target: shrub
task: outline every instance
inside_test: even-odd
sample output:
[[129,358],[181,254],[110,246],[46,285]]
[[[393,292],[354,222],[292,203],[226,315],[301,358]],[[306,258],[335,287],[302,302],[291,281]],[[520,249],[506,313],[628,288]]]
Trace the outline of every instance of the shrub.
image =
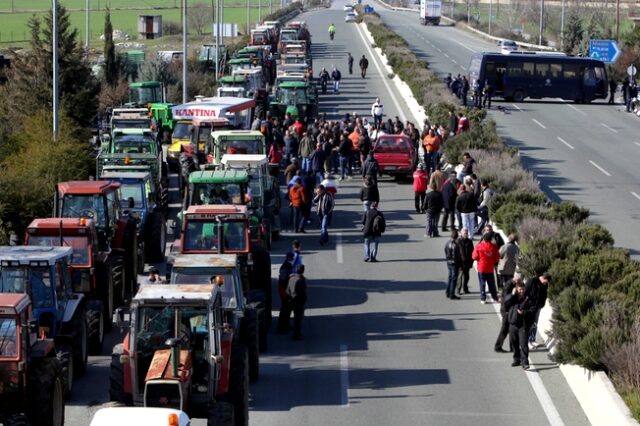
[[[521,256],[518,262],[518,267],[525,276],[538,276],[545,272],[550,270],[555,261],[565,252],[569,243],[569,239],[555,238],[543,238],[541,239],[535,239],[528,241],[523,241],[521,245]],[[557,279],[554,275],[553,280],[553,285],[555,288]]]
[[576,258],[581,255],[593,253],[603,248],[612,247],[614,243],[614,240],[609,231],[600,225],[596,224],[583,224],[576,227],[574,240],[568,248],[567,257]]
[[577,224],[582,223],[588,219],[589,215],[589,209],[578,207],[574,202],[562,201],[564,202],[551,204],[550,207],[543,215],[546,219],[553,220],[557,220],[563,223],[572,223]]
[[[555,237],[559,238],[566,235],[566,232],[563,232],[565,227],[558,221],[553,221],[536,217],[526,217],[517,225],[518,233],[520,239],[521,245],[525,245],[534,240],[543,240],[550,239],[550,237]],[[571,232],[573,232],[575,228],[571,227]]]
[[539,190],[535,192],[529,191],[517,190],[511,192],[498,194],[492,198],[490,205],[490,209],[494,211],[498,210],[503,204],[510,203],[520,204],[534,206],[542,206],[546,201],[546,196]]
[[163,36],[175,35],[179,35],[182,34],[182,24],[179,22],[173,21],[163,20],[162,26],[162,30]]
[[519,163],[519,158],[512,151],[488,150],[470,150],[470,154],[477,161],[474,170],[482,182],[489,181],[497,193],[507,193],[519,189],[527,191],[538,191],[537,183],[532,173],[523,169]]

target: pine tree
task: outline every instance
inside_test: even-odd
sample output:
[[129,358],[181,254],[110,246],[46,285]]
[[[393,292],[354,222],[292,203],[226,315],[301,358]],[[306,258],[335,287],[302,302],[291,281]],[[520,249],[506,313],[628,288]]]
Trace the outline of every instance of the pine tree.
[[563,48],[565,52],[569,54],[576,53],[576,49],[580,47],[583,37],[584,29],[583,31],[581,19],[579,15],[574,13],[569,16],[567,24],[567,30],[565,31],[564,38]]
[[113,27],[111,22],[109,9],[108,8],[105,15],[104,34],[104,54],[105,58],[104,73],[104,78],[107,84],[113,87],[118,83],[119,77],[119,69],[115,53],[115,46],[113,40]]

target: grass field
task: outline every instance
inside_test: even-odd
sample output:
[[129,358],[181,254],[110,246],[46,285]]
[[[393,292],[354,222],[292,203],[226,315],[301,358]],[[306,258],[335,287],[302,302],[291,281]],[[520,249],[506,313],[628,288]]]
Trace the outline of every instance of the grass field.
[[[99,7],[104,7],[105,3],[112,3],[111,18],[114,29],[120,29],[130,34],[134,39],[137,35],[137,19],[139,15],[163,15],[163,22],[170,21],[179,22],[181,16],[180,9],[141,9],[151,7],[173,7],[174,0],[157,0],[153,2],[144,0],[102,0]],[[39,12],[0,13],[0,45],[28,40],[29,35],[27,23],[32,15],[43,16],[47,13],[46,5],[51,5],[50,0],[20,0],[20,9],[42,10]],[[238,0],[225,0],[224,22],[239,24],[239,31],[244,32],[246,21],[246,1]],[[92,45],[99,43],[99,37],[103,32],[105,11],[103,9],[90,11],[90,29]],[[72,25],[78,29],[79,39],[84,43],[85,35],[85,11],[69,11]],[[258,19],[258,0],[251,0],[250,20],[253,25]],[[70,9],[85,5],[85,0],[64,0],[60,2]],[[268,0],[262,0],[262,17],[269,13]],[[205,26],[205,33],[211,33],[211,22]],[[140,8],[140,9],[117,10],[115,7]],[[279,1],[273,1],[273,11],[280,5]],[[197,0],[190,0],[189,4],[205,3]],[[91,0],[91,5],[97,7],[97,0]],[[192,28],[189,33],[195,34]],[[6,5],[6,0],[0,3]],[[175,0],[179,5],[181,0]]]

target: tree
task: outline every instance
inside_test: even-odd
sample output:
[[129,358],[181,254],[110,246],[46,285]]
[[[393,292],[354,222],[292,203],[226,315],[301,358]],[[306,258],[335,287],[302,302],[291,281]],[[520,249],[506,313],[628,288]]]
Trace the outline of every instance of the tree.
[[207,29],[207,25],[212,23],[211,17],[213,13],[213,8],[209,5],[202,3],[197,3],[189,6],[189,12],[187,17],[188,19],[189,27],[195,31],[197,35],[201,36],[205,33]]
[[576,53],[576,49],[578,49],[582,42],[584,30],[583,30],[580,16],[575,13],[573,13],[568,17],[567,28],[564,35],[565,38],[563,48],[564,52],[569,54]]
[[[30,50],[23,55],[18,55],[11,69],[7,97],[11,102],[9,108],[16,117],[27,115],[43,108],[50,108],[53,102],[52,78],[53,68],[52,54],[53,34],[53,15],[51,10],[42,22],[38,17],[32,17],[28,24],[31,33]],[[96,97],[99,90],[99,83],[93,76],[87,63],[83,59],[84,51],[77,41],[77,29],[72,29],[69,14],[64,7],[58,4],[58,49],[59,71],[59,91],[61,108],[66,111],[67,115],[81,126],[89,126],[94,119],[97,104]],[[14,119],[15,123],[20,119]]]
[[110,17],[110,11],[108,8],[105,14],[104,35],[104,55],[105,59],[104,70],[105,70],[104,77],[106,83],[112,87],[118,83],[119,77],[119,67],[116,58],[114,41],[113,40],[113,28]]

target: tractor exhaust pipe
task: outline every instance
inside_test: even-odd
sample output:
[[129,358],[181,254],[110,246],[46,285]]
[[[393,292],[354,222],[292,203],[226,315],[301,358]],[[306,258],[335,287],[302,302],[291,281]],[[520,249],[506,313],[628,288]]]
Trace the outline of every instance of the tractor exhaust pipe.
[[178,377],[179,364],[180,348],[180,339],[176,338],[170,338],[164,343],[171,347],[171,352],[172,372],[173,378]]

